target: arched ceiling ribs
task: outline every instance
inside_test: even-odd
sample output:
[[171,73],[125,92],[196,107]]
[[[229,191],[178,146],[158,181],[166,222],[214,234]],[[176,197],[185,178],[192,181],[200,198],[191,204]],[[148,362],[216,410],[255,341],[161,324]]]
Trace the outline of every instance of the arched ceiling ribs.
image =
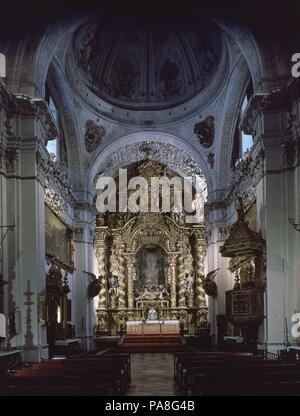
[[228,86],[225,98],[223,104],[222,116],[220,123],[219,133],[220,137],[216,141],[217,145],[216,152],[216,189],[223,189],[228,187],[231,174],[231,159],[233,140],[239,111],[245,91],[250,78],[249,68],[244,58],[241,56],[236,65],[232,73]]
[[83,144],[80,139],[80,132],[77,124],[73,100],[69,90],[69,87],[65,81],[59,62],[57,60],[53,60],[49,68],[47,82],[60,114],[64,132],[66,136],[66,144],[68,153],[68,157],[72,179],[74,189],[80,189],[82,185],[82,168],[83,164],[82,155],[82,148]]

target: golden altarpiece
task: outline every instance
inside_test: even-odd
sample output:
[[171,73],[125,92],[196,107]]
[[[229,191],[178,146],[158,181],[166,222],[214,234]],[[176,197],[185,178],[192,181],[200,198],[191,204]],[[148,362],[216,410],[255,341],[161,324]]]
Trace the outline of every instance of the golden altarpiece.
[[[207,308],[203,286],[205,245],[204,228],[203,223],[185,224],[184,213],[178,214],[145,212],[136,214],[130,213],[111,213],[97,216],[95,232],[95,249],[99,267],[99,279],[100,283],[99,302],[97,312],[98,321],[95,332],[96,337],[106,334],[115,335],[125,331],[127,320],[146,320],[149,309],[155,310],[158,319],[162,320],[175,319],[179,320],[182,331],[191,334],[197,334],[207,330]],[[138,173],[146,177],[145,171],[162,175],[163,168],[149,161],[138,167]]]

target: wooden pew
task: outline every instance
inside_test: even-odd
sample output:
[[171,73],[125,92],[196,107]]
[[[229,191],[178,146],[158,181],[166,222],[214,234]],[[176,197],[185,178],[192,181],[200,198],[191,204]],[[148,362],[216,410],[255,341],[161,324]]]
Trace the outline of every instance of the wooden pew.
[[34,364],[29,371],[36,371],[47,372],[50,374],[64,375],[73,374],[80,374],[85,377],[87,377],[90,375],[99,375],[103,374],[103,371],[113,375],[119,378],[121,384],[125,389],[128,385],[130,380],[126,366],[125,368],[121,366],[117,363],[106,363],[91,363],[87,364],[83,363],[76,363],[74,366],[68,363],[60,364],[52,364],[48,363],[39,365],[40,364]]
[[229,366],[236,361],[237,363],[258,362],[265,361],[263,356],[258,356],[241,355],[227,356],[217,356],[209,356],[211,357],[205,356],[206,357],[198,356],[191,356],[182,358],[177,358],[174,369],[175,375],[175,380],[180,383],[184,376],[185,370],[186,368],[204,364],[208,366],[212,365],[216,365],[221,362],[223,366]]
[[249,353],[243,353],[221,352],[191,352],[187,351],[189,352],[183,352],[175,353],[174,356],[174,376],[176,376],[177,368],[179,362],[186,360],[193,360],[191,359],[200,360],[204,359],[208,360],[213,358],[216,359],[220,359],[234,357],[253,357],[253,355]]
[[57,371],[51,372],[52,371],[33,370],[27,369],[29,370],[19,370],[12,374],[9,380],[8,386],[12,386],[21,388],[31,386],[32,390],[38,389],[41,391],[44,387],[44,391],[56,389],[59,387],[66,391],[67,390],[72,389],[80,394],[82,388],[84,392],[88,390],[94,392],[103,391],[108,394],[121,394],[123,391],[118,375],[112,373],[108,374],[86,376],[82,374],[76,374],[72,373],[66,374],[58,374]]
[[194,394],[209,395],[269,395],[300,394],[300,376],[299,371],[292,371],[288,369],[285,370],[281,368],[276,371],[267,371],[267,369],[261,369],[258,371],[251,374],[244,369],[243,368],[239,374],[224,373],[208,374],[198,374],[195,378],[195,383],[193,391]]
[[213,395],[218,394],[252,394],[262,391],[269,394],[287,394],[293,392],[299,393],[300,381],[300,366],[296,365],[286,365],[280,360],[267,360],[260,356],[254,356],[242,353],[190,353],[180,353],[174,355],[174,372],[175,378],[180,386],[188,393]]
[[248,374],[250,375],[257,374],[264,371],[268,373],[284,372],[295,373],[299,374],[299,367],[292,365],[287,366],[283,364],[278,363],[278,364],[270,362],[265,362],[261,363],[245,363],[238,365],[234,364],[230,367],[216,366],[203,366],[191,367],[187,369],[183,380],[180,386],[185,386],[188,391],[196,382],[198,375],[205,374],[217,374],[224,373],[230,375],[232,377]]
[[81,356],[74,359],[52,360],[46,360],[39,364],[32,364],[30,368],[19,370],[11,371],[7,385],[0,386],[0,394],[12,394],[13,391],[24,394],[42,394],[42,393],[54,395],[62,390],[64,394],[95,394],[100,395],[121,394],[125,392],[130,380],[130,354],[115,354],[110,352],[108,355],[104,354],[99,355],[94,353],[87,356]]
[[24,384],[22,385],[16,385],[0,386],[0,396],[109,396],[114,394],[108,386],[102,385],[92,386],[88,385],[80,386],[64,385],[38,385]]
[[34,364],[30,367],[33,369],[42,368],[54,368],[58,369],[63,368],[69,368],[97,369],[100,373],[104,370],[117,369],[121,369],[121,371],[124,375],[125,382],[128,384],[130,380],[131,374],[130,362],[126,357],[122,358],[103,358],[94,359],[90,358],[89,359],[73,360],[51,360],[45,361],[41,364]]
[[14,395],[18,394],[27,395],[91,395],[102,395],[121,394],[125,392],[130,380],[131,371],[130,354],[126,353],[119,353],[115,350],[111,348],[98,352],[100,351],[96,350],[59,360],[45,360],[38,364],[32,364],[26,369],[10,371],[6,380],[0,383],[0,395]]
[[[119,363],[126,361],[126,365],[129,378],[130,380],[131,368],[130,354],[126,353],[124,353],[114,352],[113,349],[109,349],[109,351],[105,353],[95,354],[91,354],[89,355],[84,358],[85,362],[87,362],[87,360],[108,360],[110,359],[115,362],[121,362]],[[76,356],[68,358],[68,360],[75,361],[82,359],[83,358],[79,356]]]
[[300,394],[300,367],[297,363],[285,365],[281,360],[268,360],[263,357],[232,353],[231,355],[221,353],[205,354],[199,354],[176,354],[174,362],[174,371],[178,382],[184,387],[186,392],[190,394],[213,395],[236,395],[245,394],[249,395],[258,394]]

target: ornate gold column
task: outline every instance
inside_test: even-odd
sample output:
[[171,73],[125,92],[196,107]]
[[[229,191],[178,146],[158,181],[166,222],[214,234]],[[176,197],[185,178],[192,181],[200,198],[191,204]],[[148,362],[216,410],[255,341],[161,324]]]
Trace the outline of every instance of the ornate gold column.
[[[118,276],[118,257],[116,252],[116,248],[114,245],[112,248],[110,259],[110,276]],[[109,285],[109,291],[108,289],[109,297],[109,305],[112,309],[116,309],[117,307],[117,291],[115,287],[111,287],[111,283],[110,279],[108,279]]]
[[169,265],[170,283],[171,291],[170,295],[171,301],[171,308],[176,308],[176,261],[178,253],[170,253],[169,256]]
[[135,255],[133,254],[125,254],[127,265],[128,280],[127,287],[128,305],[128,309],[133,309],[134,305],[133,283],[136,274],[135,261]]
[[96,253],[98,261],[98,266],[100,279],[101,287],[99,294],[99,309],[107,309],[107,271],[106,240],[108,233],[108,227],[96,227],[95,232],[95,243]]
[[124,253],[125,245],[121,240],[119,237],[116,244],[116,252],[118,260],[118,309],[125,309],[126,307],[126,302],[125,295],[126,291],[125,272],[125,260]]
[[204,278],[204,264],[205,246],[205,242],[202,230],[198,229],[200,230],[195,230],[196,242],[196,248],[195,246],[196,253],[196,303],[198,307],[206,307],[205,292],[203,287],[203,283],[202,279]]
[[185,270],[186,272],[185,263],[185,250],[187,242],[183,240],[179,240],[177,244],[177,248],[179,252],[178,259],[178,306],[181,307],[186,307],[185,286]]

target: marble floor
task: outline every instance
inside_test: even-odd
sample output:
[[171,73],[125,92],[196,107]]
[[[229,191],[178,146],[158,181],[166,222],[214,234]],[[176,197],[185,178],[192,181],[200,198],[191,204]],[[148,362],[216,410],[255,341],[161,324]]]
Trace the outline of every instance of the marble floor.
[[174,396],[180,394],[173,379],[174,371],[174,356],[170,353],[131,353],[131,374],[132,380],[126,395],[129,396]]

